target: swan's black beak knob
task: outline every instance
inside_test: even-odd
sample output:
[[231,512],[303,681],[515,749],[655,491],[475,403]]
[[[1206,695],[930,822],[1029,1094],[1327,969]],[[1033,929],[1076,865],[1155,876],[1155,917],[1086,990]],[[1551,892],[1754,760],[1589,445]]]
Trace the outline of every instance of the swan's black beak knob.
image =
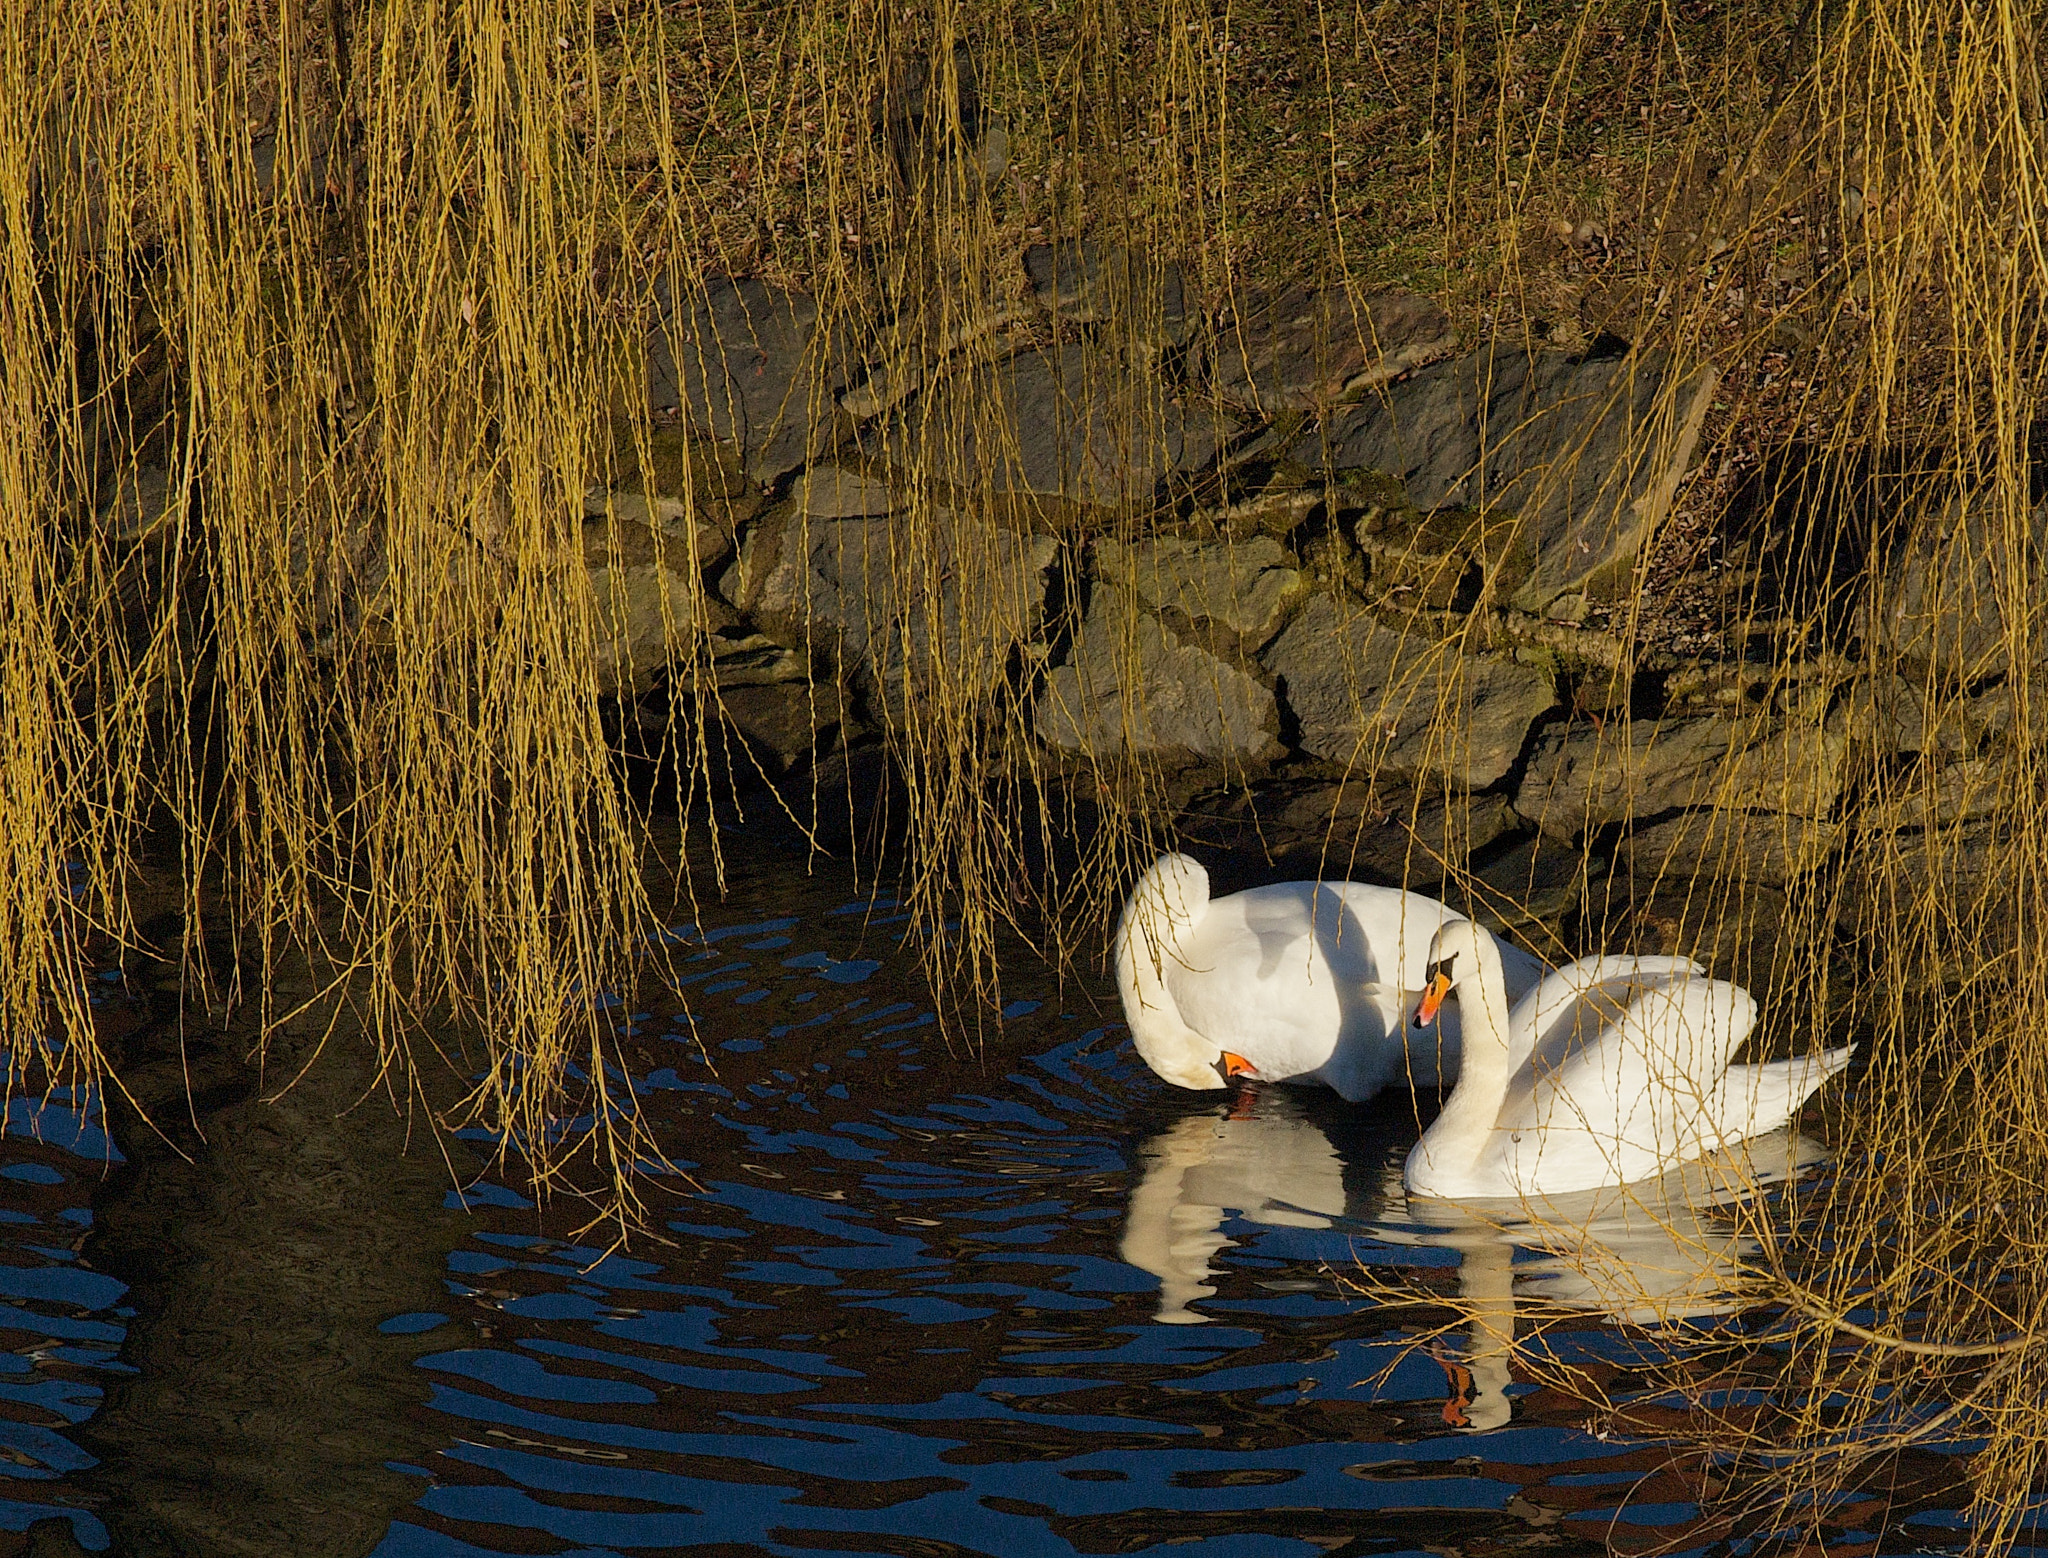
[[1452,983],[1448,970],[1441,966],[1433,966],[1413,1020],[1413,1025],[1419,1029],[1428,1027],[1435,1021],[1443,1001],[1451,991]]
[[1232,1052],[1223,1051],[1213,1066],[1226,1085],[1240,1075],[1256,1078],[1257,1070],[1255,1066],[1243,1057]]

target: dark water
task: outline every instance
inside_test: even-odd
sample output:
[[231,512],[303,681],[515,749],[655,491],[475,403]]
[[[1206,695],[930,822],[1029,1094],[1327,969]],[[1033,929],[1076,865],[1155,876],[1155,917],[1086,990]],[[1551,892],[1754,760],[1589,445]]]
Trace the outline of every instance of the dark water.
[[[486,1180],[450,1198],[472,1210],[467,1241],[446,1255],[446,1302],[384,1323],[434,1344],[416,1375],[432,1452],[397,1464],[418,1481],[418,1501],[374,1549],[382,1557],[657,1551],[1029,1555],[1187,1549],[1217,1555],[1710,1549],[1719,1533],[1699,1525],[1697,1465],[1656,1439],[1618,1434],[1532,1372],[1516,1309],[1542,1300],[1590,1306],[1540,1343],[1646,1422],[1676,1421],[1683,1405],[1646,1372],[1667,1342],[1601,1313],[1649,1304],[1706,1311],[1735,1246],[1722,1221],[1702,1208],[1677,1232],[1621,1202],[1583,1210],[1574,1260],[1535,1232],[1405,1204],[1397,1167],[1417,1131],[1416,1102],[1401,1094],[1363,1109],[1291,1089],[1198,1097],[1165,1087],[1138,1062],[1113,1014],[1017,973],[1003,1036],[980,1061],[951,1058],[897,940],[898,916],[796,878],[676,933],[677,992],[633,1017],[636,1085],[689,1184],[660,1205],[664,1237],[621,1254],[563,1238],[564,1217]],[[65,1431],[91,1414],[119,1359],[127,1314],[118,1282],[76,1265],[103,1143],[89,1106],[61,1099],[11,1110],[0,1188],[0,1469],[15,1479],[0,1529],[77,1506],[67,1484],[86,1459]],[[1831,1552],[1943,1550],[1963,1542],[1946,1495],[1850,1506],[1824,1534]],[[1352,1289],[1361,1264],[1423,1301],[1397,1306]],[[80,1509],[72,1531],[92,1551],[109,1544],[98,1518]],[[1429,1297],[1462,1297],[1470,1319]]]
[[6,1107],[4,1142],[0,1142],[0,1348],[0,1468],[12,1486],[0,1485],[0,1532],[23,1532],[40,1519],[65,1518],[83,1545],[96,1552],[109,1546],[102,1522],[66,1495],[65,1478],[92,1463],[69,1432],[98,1410],[110,1380],[133,1371],[119,1356],[133,1314],[122,1283],[84,1266],[78,1256],[94,1221],[90,1202],[106,1166],[120,1155],[103,1130],[97,1096],[66,1089],[49,1096],[13,1097]]

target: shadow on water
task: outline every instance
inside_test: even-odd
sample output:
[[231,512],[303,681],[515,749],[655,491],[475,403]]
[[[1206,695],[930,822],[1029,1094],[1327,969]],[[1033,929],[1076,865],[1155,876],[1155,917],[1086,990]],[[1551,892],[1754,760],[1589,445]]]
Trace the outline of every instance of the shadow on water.
[[[58,1215],[75,1226],[63,1267],[6,1271],[50,1301],[10,1311],[3,1323],[30,1336],[88,1343],[27,1354],[66,1361],[82,1404],[57,1457],[35,1452],[18,1476],[63,1474],[64,1491],[90,1514],[60,1517],[32,1502],[0,1507],[0,1527],[25,1530],[30,1553],[266,1554],[367,1552],[416,1490],[388,1465],[395,1456],[429,1453],[443,1437],[418,1417],[420,1340],[379,1330],[386,1317],[436,1300],[448,1250],[466,1234],[466,1218],[442,1207],[451,1172],[425,1132],[412,1132],[378,1092],[374,1047],[344,1027],[297,1087],[272,1097],[311,1057],[322,1030],[292,1027],[273,1039],[266,1068],[252,1063],[256,1032],[247,1021],[220,1030],[178,1010],[174,980],[131,988],[107,973],[101,1030],[126,1091],[84,1119],[60,1109],[8,1120],[7,1176],[56,1173],[50,1193],[74,1199]],[[25,1231],[10,1258],[49,1253]],[[288,1005],[312,990],[288,978],[278,994]],[[79,1306],[68,1319],[50,1311],[64,1301]]]
[[356,1034],[341,1034],[300,1085],[271,1101],[280,1077],[305,1059],[303,1034],[274,1047],[267,1088],[238,1061],[247,1033],[190,1036],[188,1060],[214,1091],[198,1090],[203,1138],[159,1089],[152,1114],[172,1139],[166,1144],[120,1109],[114,1119],[130,1158],[95,1198],[100,1218],[85,1251],[97,1267],[129,1284],[137,1315],[121,1357],[136,1370],[111,1389],[105,1411],[83,1427],[81,1442],[103,1465],[86,1478],[123,1555],[367,1552],[411,1490],[387,1462],[434,1449],[440,1436],[416,1419],[418,1338],[379,1331],[388,1316],[434,1302],[447,1249],[465,1233],[462,1215],[441,1208],[451,1174],[422,1131],[409,1143],[406,1123],[376,1091],[375,1051]]
[[[1656,1439],[1601,1437],[1582,1403],[1529,1368],[1516,1306],[1547,1300],[1586,1308],[1542,1343],[1648,1424],[1682,1418],[1648,1371],[1673,1344],[1624,1317],[1645,1292],[1709,1314],[1736,1247],[1705,1192],[1682,1191],[1678,1231],[1620,1205],[1562,1209],[1546,1228],[1405,1201],[1397,1169],[1431,1101],[1393,1093],[1362,1109],[1312,1091],[1182,1094],[1155,1080],[1087,992],[1014,973],[1004,1035],[978,1059],[949,1055],[900,936],[901,912],[785,863],[758,865],[702,923],[674,928],[675,988],[631,1014],[634,1084],[683,1169],[654,1240],[622,1254],[567,1241],[566,1216],[485,1178],[458,1196],[430,1155],[401,1156],[387,1109],[342,1110],[367,1083],[345,1075],[283,1110],[233,1089],[207,1100],[208,1147],[192,1166],[121,1137],[132,1162],[99,1188],[86,1115],[33,1143],[9,1116],[1,1278],[19,1366],[0,1382],[0,1419],[20,1502],[0,1505],[0,1528],[71,1509],[14,1550],[346,1554],[438,1558],[504,1553],[1049,1554],[1187,1547],[1218,1554],[1684,1550],[1715,1540],[1697,1525],[1701,1467]],[[1929,1492],[1830,1533],[1831,1553],[1957,1546],[1954,1462],[1930,1456]],[[1351,1286],[1360,1262],[1408,1285],[1423,1307],[1367,1301]],[[101,1220],[81,1269],[75,1250],[96,1188]]]

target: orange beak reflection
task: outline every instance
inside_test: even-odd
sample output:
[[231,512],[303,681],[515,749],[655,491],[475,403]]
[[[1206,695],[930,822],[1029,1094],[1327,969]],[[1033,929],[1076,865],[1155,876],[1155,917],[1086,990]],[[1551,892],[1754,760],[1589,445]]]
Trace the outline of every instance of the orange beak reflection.
[[1451,990],[1452,982],[1448,974],[1438,970],[1429,980],[1425,988],[1414,1018],[1414,1025],[1418,1028],[1427,1027],[1435,1021],[1443,1001]]

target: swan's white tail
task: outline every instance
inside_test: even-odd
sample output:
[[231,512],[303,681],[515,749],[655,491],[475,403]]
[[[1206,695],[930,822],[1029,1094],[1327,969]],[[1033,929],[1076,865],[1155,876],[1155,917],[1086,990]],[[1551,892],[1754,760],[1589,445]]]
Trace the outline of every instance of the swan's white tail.
[[1762,1134],[1783,1127],[1822,1084],[1849,1065],[1855,1046],[1848,1045],[1807,1056],[1756,1065],[1729,1066],[1726,1073],[1727,1119],[1723,1122],[1726,1135],[1746,1137]]

